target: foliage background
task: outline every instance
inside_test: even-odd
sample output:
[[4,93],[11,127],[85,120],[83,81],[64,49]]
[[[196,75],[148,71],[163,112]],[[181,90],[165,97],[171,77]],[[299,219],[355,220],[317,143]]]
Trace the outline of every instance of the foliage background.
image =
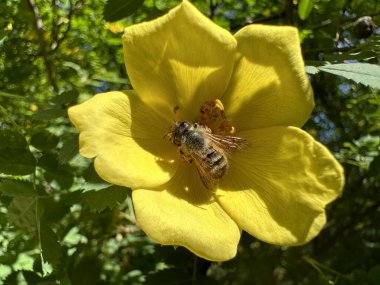
[[[86,99],[98,92],[131,88],[123,62],[121,39],[123,27],[160,16],[180,1],[156,0],[71,0],[1,0],[0,5],[0,283],[9,284],[314,284],[380,284],[380,104],[379,89],[379,74],[380,38],[375,27],[365,35],[356,22],[361,16],[372,16],[375,23],[379,24],[380,2],[375,0],[303,0],[299,1],[277,0],[225,0],[191,1],[204,13],[220,25],[233,32],[248,23],[262,23],[278,25],[293,25],[299,27],[304,57],[315,93],[316,107],[305,129],[329,147],[345,167],[346,187],[341,197],[328,207],[329,222],[318,237],[305,246],[288,248],[265,244],[243,233],[237,258],[223,263],[210,263],[195,257],[183,248],[162,247],[151,242],[136,225],[128,189],[105,184],[95,173],[91,161],[78,156],[77,134],[68,120],[66,111],[69,106]],[[317,69],[328,62],[332,64],[362,62],[372,64],[369,73],[364,65],[348,73],[338,71],[339,76]]]

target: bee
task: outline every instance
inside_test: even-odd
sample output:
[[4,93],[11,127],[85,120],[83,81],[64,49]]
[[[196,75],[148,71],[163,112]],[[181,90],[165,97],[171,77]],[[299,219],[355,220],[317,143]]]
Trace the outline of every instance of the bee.
[[174,123],[169,133],[165,135],[173,144],[179,147],[179,151],[186,161],[190,162],[194,161],[196,168],[205,187],[210,190],[214,190],[218,183],[219,179],[225,175],[229,167],[228,159],[228,155],[242,148],[247,145],[247,141],[241,138],[232,136],[224,136],[213,134],[208,127],[200,124],[186,121]]

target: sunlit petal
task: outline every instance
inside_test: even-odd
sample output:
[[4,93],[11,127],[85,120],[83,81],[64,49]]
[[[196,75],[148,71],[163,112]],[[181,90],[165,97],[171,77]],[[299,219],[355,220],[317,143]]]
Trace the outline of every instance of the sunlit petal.
[[140,187],[153,187],[167,182],[173,175],[178,167],[174,160],[177,156],[175,150],[162,137],[168,130],[169,123],[154,112],[140,100],[133,91],[113,92],[99,94],[84,103],[70,108],[69,113],[70,119],[80,132],[80,154],[89,158],[95,158],[95,168],[98,174],[105,180],[111,183],[133,188]]
[[133,191],[133,199],[137,220],[144,232],[155,241],[165,245],[180,245],[184,246],[199,256],[214,261],[222,261],[230,259],[236,255],[237,247],[240,237],[240,230],[234,221],[230,218],[213,198],[211,192],[205,189],[193,165],[182,163],[177,172],[171,181],[155,190],[148,190],[140,189]]
[[[194,120],[198,114],[199,108],[206,100],[214,99],[223,94],[229,81],[233,67],[236,42],[235,38],[227,31],[219,27],[201,13],[188,2],[184,1],[164,16],[152,21],[128,27],[125,31],[123,39],[125,60],[128,74],[133,87],[142,100],[161,113],[172,118]],[[175,116],[173,110],[176,106],[177,111]]]
[[325,206],[337,197],[342,189],[343,181],[343,169],[327,149],[302,130],[294,127],[272,127],[242,132],[241,135],[249,141],[251,145],[244,150],[230,157],[231,165],[229,173],[221,180],[220,187],[216,194],[218,200],[226,211],[238,224],[243,229],[261,240],[271,243],[283,245],[296,245],[305,243],[317,235],[325,224]]
[[236,33],[235,37],[238,43],[236,63],[228,90],[222,99],[226,109],[227,114],[237,129],[243,130],[281,125],[302,126],[308,118],[314,105],[312,90],[305,72],[297,31],[294,27],[284,27],[260,25],[249,25]]

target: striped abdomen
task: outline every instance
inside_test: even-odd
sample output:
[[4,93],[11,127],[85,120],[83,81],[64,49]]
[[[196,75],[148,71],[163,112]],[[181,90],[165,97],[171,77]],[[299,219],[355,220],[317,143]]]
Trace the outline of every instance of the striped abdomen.
[[228,164],[227,157],[222,153],[218,151],[214,148],[211,146],[208,147],[203,149],[201,157],[204,162],[208,167],[211,175],[214,179],[218,179],[222,177],[226,172],[228,168]]

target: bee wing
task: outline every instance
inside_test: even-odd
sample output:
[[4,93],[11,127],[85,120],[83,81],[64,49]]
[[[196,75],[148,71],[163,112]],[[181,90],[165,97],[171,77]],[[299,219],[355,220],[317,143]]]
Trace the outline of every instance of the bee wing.
[[210,133],[206,133],[206,135],[212,142],[215,145],[222,150],[228,154],[230,154],[236,151],[240,150],[248,145],[248,141],[244,139],[239,137],[229,136],[225,136],[217,135]]
[[201,159],[197,154],[194,153],[190,155],[192,157],[201,180],[206,188],[210,190],[214,190],[216,187],[218,183],[218,179],[214,178],[211,174],[211,170],[210,166]]

